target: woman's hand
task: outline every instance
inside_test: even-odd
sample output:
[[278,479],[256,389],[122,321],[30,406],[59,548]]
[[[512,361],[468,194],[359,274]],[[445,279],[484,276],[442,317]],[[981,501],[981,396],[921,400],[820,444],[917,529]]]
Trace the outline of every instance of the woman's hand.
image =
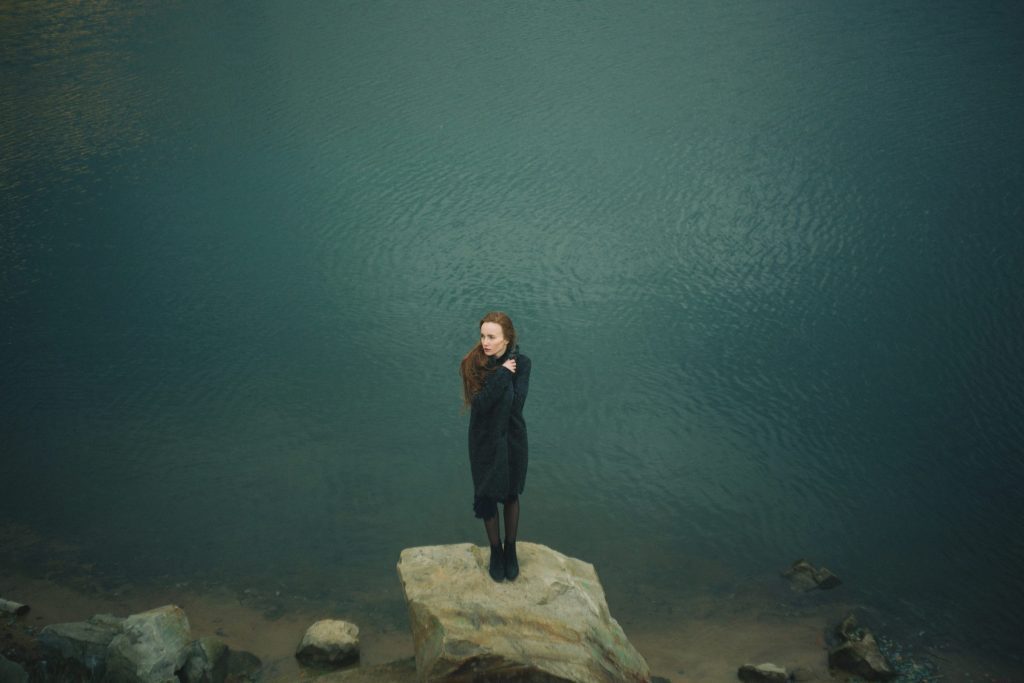
[[503,367],[504,367],[514,374],[516,371],[516,361],[514,358],[510,358],[503,363]]

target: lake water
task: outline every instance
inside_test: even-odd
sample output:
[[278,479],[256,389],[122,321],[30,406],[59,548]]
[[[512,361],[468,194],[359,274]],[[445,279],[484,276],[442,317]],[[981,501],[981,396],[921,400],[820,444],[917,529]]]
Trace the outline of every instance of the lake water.
[[552,2],[79,3],[38,0],[6,3],[0,11],[0,515],[9,537],[29,535],[18,560],[44,573],[61,542],[106,581],[205,581],[264,586],[361,608],[403,609],[394,566],[401,548],[486,539],[474,517],[457,362],[476,339],[478,318],[493,308],[509,312],[535,365],[527,407],[532,452],[519,536],[595,563],[616,616],[639,619],[674,600],[781,583],[777,572],[804,555],[844,577],[843,597],[936,638],[1013,660],[1024,628],[1024,355],[1024,38],[1024,5],[1017,2]]

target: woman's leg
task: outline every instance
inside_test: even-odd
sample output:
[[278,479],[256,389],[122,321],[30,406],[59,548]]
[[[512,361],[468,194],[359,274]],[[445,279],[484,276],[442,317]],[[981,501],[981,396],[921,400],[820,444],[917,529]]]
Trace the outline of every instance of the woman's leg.
[[483,519],[486,532],[491,549],[489,567],[489,573],[493,580],[499,582],[503,580],[505,575],[503,549],[501,543],[497,504],[495,500],[487,497],[477,497],[474,501],[474,511],[477,517]]
[[519,520],[520,506],[518,496],[511,496],[504,501],[505,527],[505,534],[506,538],[504,550],[504,576],[510,581],[515,579],[519,574],[519,568],[515,545]]
[[493,517],[484,520],[484,523],[489,542],[492,548],[501,545],[501,541],[499,529],[499,521],[497,513]]
[[489,573],[492,579],[497,582],[501,582],[505,577],[505,559],[500,537],[499,532],[499,523],[497,511],[496,510],[494,516],[484,520],[485,527],[491,548],[489,566]]
[[506,543],[514,543],[516,539],[519,519],[519,514],[520,508],[518,496],[511,496],[504,502],[505,530]]

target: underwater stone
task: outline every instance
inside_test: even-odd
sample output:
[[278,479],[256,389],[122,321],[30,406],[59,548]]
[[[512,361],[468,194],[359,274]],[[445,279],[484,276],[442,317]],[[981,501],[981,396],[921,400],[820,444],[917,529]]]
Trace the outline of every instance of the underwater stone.
[[820,589],[831,589],[838,586],[842,583],[839,577],[826,568],[822,567],[814,573],[814,579]]
[[307,664],[327,665],[339,667],[359,660],[359,628],[354,624],[339,620],[319,620],[308,628],[295,654],[296,658]]
[[6,614],[14,616],[23,616],[30,611],[30,606],[0,598],[0,614]]
[[146,683],[162,683],[175,678],[175,672],[183,667],[189,654],[190,630],[188,619],[181,608],[172,604],[126,617],[121,626],[121,632],[113,638],[108,649],[107,671],[103,680],[109,682],[128,681]]
[[806,560],[801,559],[794,562],[791,567],[781,575],[790,580],[791,587],[795,590],[809,591],[817,588],[817,583],[814,578],[816,569]]
[[799,559],[793,563],[791,567],[782,573],[782,576],[790,580],[792,589],[806,592],[816,589],[831,589],[843,583],[838,577],[825,567],[815,568],[811,563],[804,559]]
[[124,620],[104,614],[94,616],[85,622],[74,622],[55,624],[44,627],[38,638],[41,645],[50,655],[74,664],[93,677],[99,678],[105,672],[109,644],[121,631],[121,626]]
[[240,679],[255,680],[258,676],[260,670],[262,666],[262,662],[255,654],[245,651],[229,650],[227,667],[228,671],[228,676],[234,679]]
[[226,679],[228,666],[229,649],[225,643],[217,638],[207,637],[191,642],[186,663],[178,675],[184,683],[221,683]]
[[737,675],[740,680],[747,682],[784,683],[789,680],[788,674],[784,668],[771,663],[763,663],[758,665],[746,664],[739,668]]
[[882,653],[873,634],[869,630],[858,625],[855,618],[851,613],[835,628],[835,634],[839,640],[839,644],[829,649],[828,658],[830,666],[856,675],[866,680],[889,680],[898,676]]
[[29,683],[29,674],[18,664],[9,660],[0,653],[0,681],[7,683]]

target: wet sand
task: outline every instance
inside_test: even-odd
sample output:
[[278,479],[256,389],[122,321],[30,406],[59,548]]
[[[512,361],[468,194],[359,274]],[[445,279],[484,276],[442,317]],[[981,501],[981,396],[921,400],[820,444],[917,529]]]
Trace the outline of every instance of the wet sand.
[[[218,636],[233,649],[252,651],[264,662],[264,682],[273,683],[314,679],[319,672],[302,671],[293,654],[308,626],[322,618],[343,618],[358,625],[361,653],[360,668],[372,667],[413,656],[413,642],[397,582],[385,595],[360,594],[347,606],[248,589],[239,590],[182,583],[143,583],[116,585],[98,583],[86,570],[77,574],[64,569],[43,580],[25,572],[24,568],[0,567],[0,597],[30,605],[31,612],[17,621],[16,627],[39,629],[49,624],[82,621],[99,612],[125,615],[172,603],[185,610],[194,637]],[[732,593],[680,597],[674,602],[653,599],[626,605],[609,604],[611,611],[650,666],[652,674],[676,683],[734,682],[739,665],[770,662],[792,671],[798,667],[815,673],[819,680],[829,680],[824,633],[851,611],[865,612],[863,607],[820,593],[810,596],[796,595],[777,582]],[[1024,668],[958,649],[948,642],[941,650],[917,643],[913,655],[929,658],[940,666],[940,677],[925,680],[1010,683],[1024,680]]]
[[[238,595],[226,590],[197,592],[184,585],[162,587],[130,585],[108,592],[85,591],[52,580],[31,578],[20,574],[0,573],[0,595],[16,595],[18,601],[31,606],[29,614],[19,620],[20,625],[40,629],[48,624],[84,620],[99,612],[123,616],[168,604],[179,605],[188,616],[193,637],[217,636],[233,649],[252,652],[260,657],[267,671],[266,681],[288,681],[303,678],[303,673],[294,657],[295,650],[307,628],[318,619],[346,617],[333,613],[290,608],[278,618],[268,618],[259,605],[247,606]],[[386,626],[367,625],[364,621],[353,619],[360,627],[361,665],[381,664],[414,655],[411,634]]]
[[[772,600],[756,600],[750,596],[701,597],[661,607],[650,618],[624,616],[620,621],[629,638],[650,664],[652,673],[674,683],[722,683],[735,681],[737,667],[744,663],[773,662],[790,670],[799,667],[815,672],[821,680],[829,680],[824,630],[854,606],[836,602],[793,608]],[[271,683],[314,679],[317,673],[300,669],[293,653],[306,628],[320,618],[347,618],[343,614],[320,612],[314,604],[288,604],[280,616],[267,618],[264,598],[222,590],[196,590],[187,585],[128,585],[104,591],[86,590],[63,582],[0,570],[0,596],[30,605],[32,611],[17,622],[17,627],[41,628],[47,624],[83,620],[99,612],[123,616],[166,604],[178,604],[188,615],[194,637],[217,635],[234,649],[250,651],[264,661],[264,681]],[[361,628],[361,667],[369,667],[413,656],[413,645],[407,623],[396,623],[391,615],[368,619],[350,616]],[[927,656],[939,659],[941,677],[929,680],[1003,682],[1024,681],[1024,673],[968,653],[930,652]]]

